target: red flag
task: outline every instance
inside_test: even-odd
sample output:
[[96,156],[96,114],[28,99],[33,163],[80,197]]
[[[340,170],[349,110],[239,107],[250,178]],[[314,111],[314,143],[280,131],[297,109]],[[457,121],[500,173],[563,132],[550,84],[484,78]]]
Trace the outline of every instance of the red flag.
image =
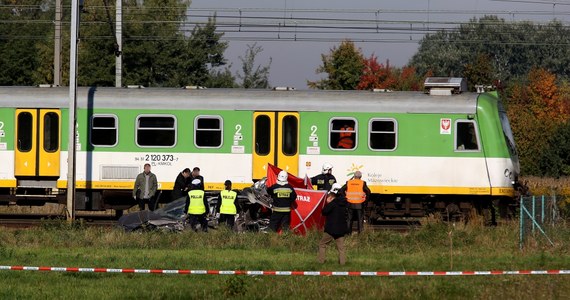
[[[268,164],[266,186],[269,187],[276,183],[278,174],[283,170],[271,164]],[[288,181],[290,185],[294,188],[312,188],[312,186],[308,187],[305,183],[305,179],[300,178],[288,173]],[[310,184],[310,179],[309,181],[309,186]]]

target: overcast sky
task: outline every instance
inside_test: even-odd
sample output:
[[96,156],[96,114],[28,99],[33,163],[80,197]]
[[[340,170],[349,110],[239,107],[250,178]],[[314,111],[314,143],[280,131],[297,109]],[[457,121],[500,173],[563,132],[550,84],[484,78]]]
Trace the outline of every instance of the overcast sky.
[[391,65],[400,67],[406,64],[418,48],[418,42],[426,32],[444,28],[456,27],[459,22],[465,22],[472,18],[492,14],[508,20],[546,22],[555,18],[567,24],[570,19],[570,0],[532,0],[496,1],[490,0],[423,0],[393,1],[371,0],[232,0],[193,0],[190,7],[190,20],[200,20],[200,16],[217,14],[218,31],[225,32],[224,36],[229,42],[229,47],[225,54],[234,72],[242,65],[238,56],[244,56],[248,44],[256,43],[263,48],[263,52],[257,57],[257,64],[267,64],[271,56],[270,81],[271,86],[290,86],[299,89],[307,89],[306,80],[318,80],[324,75],[315,73],[316,68],[321,64],[321,54],[329,53],[331,48],[338,45],[342,39],[351,39],[367,58],[374,53],[380,62],[384,62],[388,59]]

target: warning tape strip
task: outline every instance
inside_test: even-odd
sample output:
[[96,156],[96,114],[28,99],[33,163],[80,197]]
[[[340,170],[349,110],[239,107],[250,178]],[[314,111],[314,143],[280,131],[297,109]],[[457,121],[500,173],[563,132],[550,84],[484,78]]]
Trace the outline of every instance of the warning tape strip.
[[395,271],[375,271],[371,272],[353,271],[264,271],[260,270],[256,271],[236,270],[174,270],[152,269],[126,269],[104,268],[83,268],[73,267],[21,266],[0,266],[0,270],[27,271],[75,272],[102,273],[134,273],[159,274],[207,275],[268,275],[291,276],[382,276],[459,276],[482,275],[570,275],[570,270],[528,270],[506,271],[501,270],[483,271]]

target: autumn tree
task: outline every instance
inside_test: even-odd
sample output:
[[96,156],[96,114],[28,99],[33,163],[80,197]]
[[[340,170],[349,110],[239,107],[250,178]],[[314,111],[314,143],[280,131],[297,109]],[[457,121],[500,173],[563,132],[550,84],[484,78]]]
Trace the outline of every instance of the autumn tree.
[[361,90],[378,89],[393,89],[397,81],[393,73],[393,69],[390,65],[388,59],[385,65],[381,63],[378,63],[377,58],[373,53],[371,56],[363,61],[364,66],[362,72],[360,79],[357,89]]
[[508,93],[508,114],[518,146],[522,172],[528,175],[543,175],[549,172],[544,161],[548,160],[552,161],[552,158],[545,158],[545,153],[557,153],[552,148],[558,148],[557,144],[552,144],[554,133],[569,120],[570,114],[568,107],[568,102],[556,83],[556,76],[544,69],[535,68],[530,71],[525,81],[518,82],[510,87]]
[[361,77],[364,65],[364,58],[361,49],[356,47],[352,41],[347,40],[342,42],[338,47],[333,47],[328,54],[321,54],[322,65],[317,68],[316,73],[325,73],[327,77],[323,79],[315,81],[307,81],[308,86],[311,88],[333,90],[353,90],[357,88]]
[[421,85],[423,81],[416,73],[415,67],[405,66],[402,68],[396,68],[390,65],[389,60],[387,60],[385,64],[378,63],[377,58],[373,53],[370,58],[364,60],[364,65],[363,72],[358,85],[357,89],[363,90],[374,89],[385,89],[401,91],[417,91],[421,89]]

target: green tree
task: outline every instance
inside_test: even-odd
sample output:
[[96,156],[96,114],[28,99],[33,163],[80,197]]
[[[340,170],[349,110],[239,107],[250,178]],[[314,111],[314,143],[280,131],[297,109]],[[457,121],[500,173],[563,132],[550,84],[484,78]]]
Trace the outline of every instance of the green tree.
[[327,78],[316,81],[308,81],[307,83],[310,88],[322,89],[351,90],[356,89],[363,73],[364,63],[364,57],[360,48],[357,49],[352,41],[347,40],[340,43],[339,48],[333,47],[328,54],[322,54],[321,57],[323,64],[317,68],[316,73],[326,73]]
[[236,88],[240,86],[236,83],[236,79],[231,70],[231,66],[227,66],[222,69],[218,68],[211,69],[208,78],[207,82],[205,84],[206,87],[213,88]]
[[42,62],[41,49],[41,45],[45,45],[50,43],[50,39],[53,39],[53,30],[49,36],[50,31],[45,29],[53,24],[54,12],[50,7],[51,2],[47,0],[42,1],[32,0],[6,0],[0,2],[0,46],[0,65],[2,69],[0,73],[0,85],[32,85],[40,83],[48,83],[47,81],[39,82],[34,79],[34,72]]
[[269,71],[272,60],[270,57],[268,64],[264,66],[259,65],[255,67],[255,60],[257,55],[263,51],[263,48],[255,43],[252,45],[249,44],[244,57],[240,56],[239,58],[242,63],[241,73],[237,72],[237,77],[241,82],[239,85],[240,87],[245,88],[264,89],[269,88]]
[[465,76],[466,69],[473,76],[475,66],[480,65],[482,57],[487,57],[488,66],[484,66],[484,77],[488,77],[505,81],[517,77],[525,76],[534,67],[540,67],[560,76],[565,77],[570,76],[570,71],[567,67],[570,63],[570,30],[559,21],[554,21],[544,25],[527,22],[508,22],[495,16],[486,16],[479,19],[475,19],[454,29],[441,31],[424,37],[416,54],[411,59],[409,64],[417,69],[418,74],[424,74],[430,70],[437,76]]
[[467,63],[464,67],[463,78],[464,76],[467,80],[469,90],[475,90],[475,85],[486,85],[484,86],[492,85],[495,80],[494,76],[495,72],[491,63],[490,62],[490,58],[487,54],[479,53],[472,63]]
[[210,70],[226,65],[226,61],[223,55],[228,45],[227,42],[221,42],[222,33],[216,33],[216,16],[209,18],[206,26],[196,26],[193,30],[191,35],[188,39],[184,51],[179,58],[180,60],[177,79],[172,84],[180,86],[190,84],[204,86],[210,81],[210,76],[217,73]]
[[543,175],[556,178],[564,176],[570,176],[570,121],[561,126],[553,133],[548,142],[549,147],[547,147],[540,157],[539,167],[544,170]]
[[[187,9],[187,3],[175,0],[146,0],[142,2],[135,0],[127,0],[123,7],[123,19],[125,23],[123,27],[123,66],[124,84],[138,84],[146,86],[173,86],[182,81],[183,76],[178,73],[186,50],[184,36],[180,31],[180,27],[185,18],[185,13]],[[187,81],[182,85],[188,85]]]

